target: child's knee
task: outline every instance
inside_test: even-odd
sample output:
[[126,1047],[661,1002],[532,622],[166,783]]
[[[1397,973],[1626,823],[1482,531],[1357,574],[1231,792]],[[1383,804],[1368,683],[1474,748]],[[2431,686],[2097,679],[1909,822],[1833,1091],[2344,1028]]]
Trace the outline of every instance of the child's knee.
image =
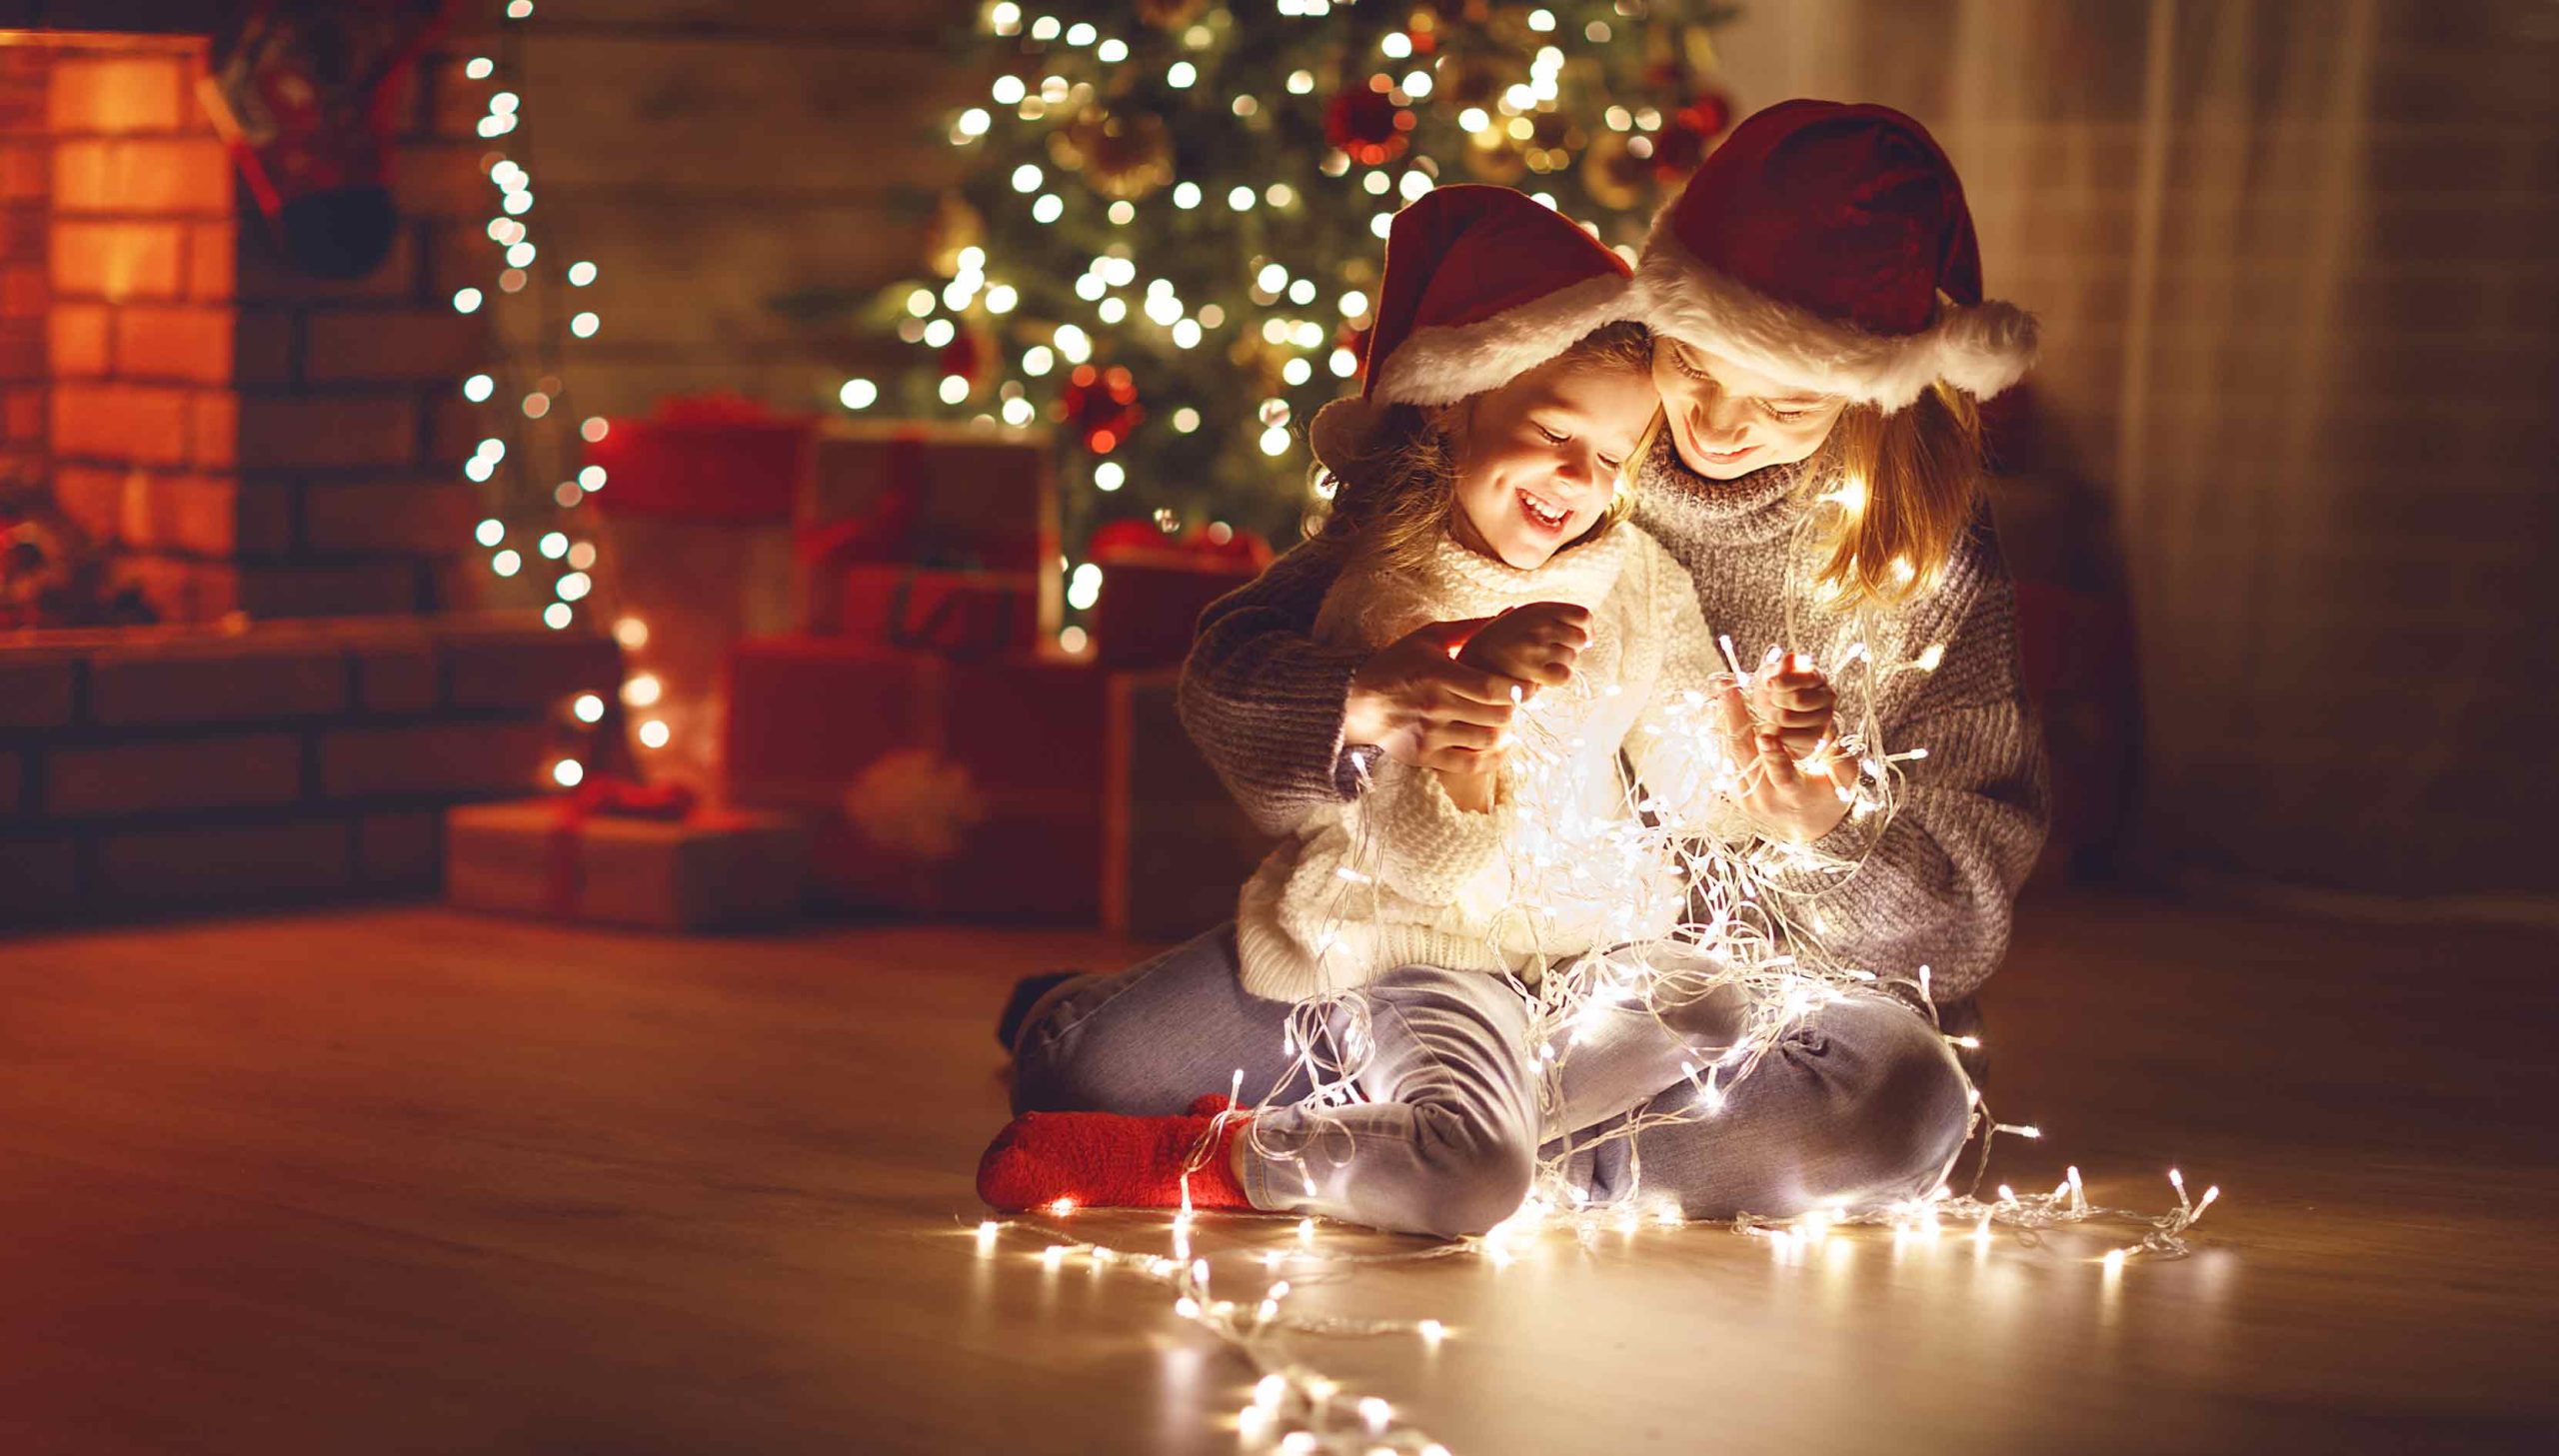
[[1425,1124],[1424,1138],[1428,1152],[1423,1164],[1427,1176],[1412,1192],[1408,1215],[1410,1230],[1446,1239],[1478,1235],[1512,1215],[1525,1200],[1533,1179],[1535,1160],[1532,1136],[1523,1128],[1466,1114],[1451,1106],[1431,1105],[1415,1109]]

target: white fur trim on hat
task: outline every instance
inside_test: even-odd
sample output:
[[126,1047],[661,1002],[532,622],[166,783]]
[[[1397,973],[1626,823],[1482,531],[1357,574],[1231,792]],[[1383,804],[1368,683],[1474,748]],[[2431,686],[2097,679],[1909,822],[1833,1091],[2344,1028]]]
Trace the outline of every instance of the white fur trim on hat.
[[1560,354],[1584,336],[1608,324],[1635,317],[1629,279],[1612,274],[1591,277],[1494,316],[1466,325],[1425,327],[1410,334],[1386,359],[1367,397],[1376,404],[1446,405],[1503,386],[1518,376]]
[[1381,422],[1387,406],[1366,401],[1354,395],[1330,401],[1317,410],[1307,430],[1309,447],[1318,464],[1335,476],[1341,476],[1352,462],[1367,452],[1369,444]]
[[2033,365],[2037,349],[2037,326],[2030,313],[1994,300],[1969,308],[1941,304],[1938,318],[1917,335],[1876,335],[1767,296],[1698,261],[1671,233],[1668,208],[1655,220],[1633,283],[1638,315],[1653,330],[1795,387],[1879,405],[1888,413],[1906,407],[1938,379],[1985,400],[2014,383]]

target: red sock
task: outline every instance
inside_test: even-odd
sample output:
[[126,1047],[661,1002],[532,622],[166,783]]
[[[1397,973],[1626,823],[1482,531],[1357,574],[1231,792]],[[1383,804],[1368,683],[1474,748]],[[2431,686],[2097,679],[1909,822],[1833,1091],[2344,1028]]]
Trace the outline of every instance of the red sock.
[[1145,1117],[1093,1112],[1030,1113],[1016,1119],[997,1136],[982,1158],[976,1186],[984,1202],[1001,1211],[1022,1211],[1070,1199],[1078,1206],[1140,1208],[1181,1206],[1184,1167],[1204,1138],[1215,1137],[1203,1164],[1189,1172],[1190,1203],[1200,1209],[1251,1209],[1231,1164],[1232,1143],[1250,1119],[1238,1118],[1216,1127],[1216,1114],[1231,1105],[1224,1095],[1210,1094],[1196,1101],[1191,1115]]

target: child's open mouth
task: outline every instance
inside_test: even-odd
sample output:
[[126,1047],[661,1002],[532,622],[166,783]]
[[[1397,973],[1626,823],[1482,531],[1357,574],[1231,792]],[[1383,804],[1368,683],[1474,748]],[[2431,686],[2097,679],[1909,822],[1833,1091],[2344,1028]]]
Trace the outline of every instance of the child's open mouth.
[[1557,506],[1522,488],[1517,494],[1523,514],[1532,525],[1549,534],[1560,532],[1572,515],[1568,508]]

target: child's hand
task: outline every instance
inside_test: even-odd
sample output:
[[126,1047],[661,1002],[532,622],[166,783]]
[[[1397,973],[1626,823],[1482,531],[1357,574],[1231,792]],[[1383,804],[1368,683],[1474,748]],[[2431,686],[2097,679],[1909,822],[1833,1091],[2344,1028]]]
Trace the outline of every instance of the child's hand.
[[1390,756],[1418,767],[1470,773],[1498,754],[1515,711],[1512,693],[1533,691],[1517,681],[1456,661],[1457,648],[1485,625],[1480,619],[1426,625],[1378,652],[1353,675],[1345,704],[1344,741],[1379,746]]
[[[1805,844],[1827,835],[1846,815],[1850,804],[1841,795],[1842,783],[1853,789],[1854,761],[1829,752],[1826,743],[1820,755],[1801,762],[1775,722],[1755,723],[1737,685],[1725,679],[1715,694],[1724,743],[1741,776],[1734,798],[1770,836]],[[1830,714],[1826,707],[1818,715],[1825,734]]]
[[1537,687],[1557,687],[1569,682],[1579,653],[1589,644],[1590,613],[1580,606],[1557,602],[1541,602],[1518,607],[1492,620],[1473,635],[1457,656],[1458,663]]

